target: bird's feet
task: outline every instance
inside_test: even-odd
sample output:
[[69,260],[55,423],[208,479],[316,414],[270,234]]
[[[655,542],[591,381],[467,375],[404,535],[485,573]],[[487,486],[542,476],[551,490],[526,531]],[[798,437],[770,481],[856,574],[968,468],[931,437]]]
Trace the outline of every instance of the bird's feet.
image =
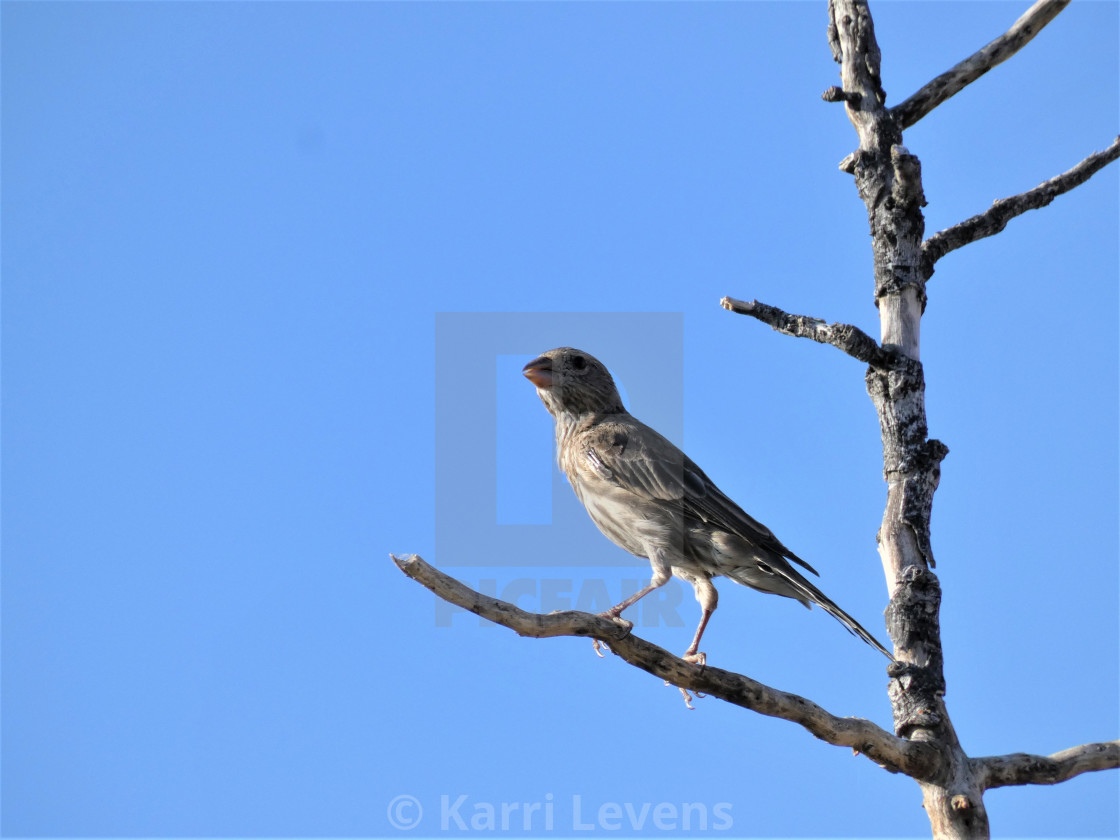
[[[706,653],[695,651],[690,648],[681,658],[685,661],[702,667],[706,665]],[[692,711],[695,707],[691,704],[694,695],[684,688],[678,686],[678,689],[681,693],[687,708]],[[707,696],[699,692],[695,692],[695,699],[701,699]],[[666,681],[667,686],[672,684]]]
[[692,651],[688,651],[681,657],[684,661],[701,666],[706,666],[706,653],[697,651]]
[[[687,709],[691,710],[695,710],[695,708],[691,702],[693,698],[689,691],[683,688],[679,687],[678,688],[682,695]],[[698,698],[704,695],[696,694]]]
[[633,623],[621,618],[621,614],[625,607],[630,605],[620,604],[605,611],[598,614],[601,617],[608,618],[617,621],[622,621],[631,626]]
[[606,618],[611,620],[627,632],[620,638],[623,638],[633,629],[633,622],[620,617],[620,614],[612,609],[599,614],[600,617]]
[[[619,612],[612,609],[597,615],[609,619],[626,631],[620,638],[624,638],[629,634],[633,627],[633,623],[620,617]],[[603,658],[602,648],[604,643],[597,639],[593,639],[593,651],[601,658]]]

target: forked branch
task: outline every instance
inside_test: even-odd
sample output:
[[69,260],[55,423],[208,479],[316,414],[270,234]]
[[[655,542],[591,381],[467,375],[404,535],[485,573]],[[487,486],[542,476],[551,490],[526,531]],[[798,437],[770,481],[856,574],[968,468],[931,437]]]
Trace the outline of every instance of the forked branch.
[[1070,0],[1038,0],[1003,34],[966,59],[928,83],[905,101],[890,110],[900,130],[910,127],[935,108],[994,67],[1014,55],[1069,4]]
[[1024,193],[1014,196],[996,200],[988,210],[933,235],[922,244],[923,263],[929,268],[949,252],[978,240],[1001,232],[1011,219],[1028,211],[1046,206],[1058,196],[1080,185],[1108,164],[1120,158],[1120,136],[1107,148],[1091,155],[1069,170]]
[[771,326],[774,330],[790,336],[808,338],[818,342],[832,345],[860,361],[882,369],[890,368],[896,357],[881,347],[875,340],[857,327],[848,324],[828,323],[820,319],[788,313],[776,307],[755,301],[744,301],[725,296],[720,302],[722,307],[732,312],[751,316]]
[[653,644],[633,635],[624,624],[603,616],[576,611],[562,611],[545,615],[523,611],[514,605],[477,592],[432,567],[416,555],[390,557],[402,571],[441,598],[525,636],[540,638],[560,636],[590,637],[606,643],[612,652],[628,663],[681,688],[717,697],[727,702],[767,715],[798,723],[816,737],[834,745],[848,747],[892,772],[900,772],[920,780],[932,778],[939,763],[935,751],[929,745],[900,738],[861,718],[834,716],[806,698],[769,687],[742,675],[709,666],[700,666],[686,661]]
[[981,788],[986,789],[1010,785],[1049,784],[1060,783],[1083,773],[1120,767],[1120,740],[1080,745],[1048,756],[1033,755],[1020,753],[994,757],[986,757],[971,760],[979,773]]

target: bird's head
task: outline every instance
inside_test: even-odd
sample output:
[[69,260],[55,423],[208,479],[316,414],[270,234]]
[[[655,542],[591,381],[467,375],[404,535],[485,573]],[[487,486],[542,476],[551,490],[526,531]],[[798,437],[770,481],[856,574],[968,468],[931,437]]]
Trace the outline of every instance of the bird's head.
[[620,413],[625,410],[613,379],[605,366],[591,354],[569,347],[563,347],[548,351],[525,365],[522,373],[536,386],[538,394],[551,414],[556,417],[563,413],[575,415]]

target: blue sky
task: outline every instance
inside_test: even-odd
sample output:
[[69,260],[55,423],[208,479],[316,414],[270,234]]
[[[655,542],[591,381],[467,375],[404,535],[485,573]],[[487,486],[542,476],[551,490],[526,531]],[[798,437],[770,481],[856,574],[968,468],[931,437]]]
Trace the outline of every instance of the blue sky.
[[[2,3],[3,535],[3,835],[8,836],[442,836],[462,834],[479,807],[508,805],[514,835],[680,835],[686,802],[705,812],[708,835],[760,837],[929,836],[917,786],[780,722],[704,699],[689,713],[674,690],[575,639],[530,641],[447,610],[390,564],[387,554],[416,552],[463,580],[536,609],[597,606],[649,573],[596,533],[553,468],[549,418],[517,368],[544,349],[570,343],[597,354],[618,374],[633,412],[678,441],[731,496],[822,572],[821,588],[882,638],[886,592],[874,540],[885,498],[877,424],[859,364],[830,348],[784,337],[717,306],[726,294],[877,331],[864,207],[837,164],[857,143],[841,108],[818,99],[835,80],[824,3]],[[950,712],[969,753],[1046,752],[1116,736],[1118,712],[1118,171],[1115,166],[998,235],[944,258],[931,282],[922,336],[931,434],[950,446],[933,515]],[[1063,171],[1117,135],[1120,80],[1118,4],[1077,2],[1016,57],[908,130],[904,142],[923,162],[929,234]],[[721,603],[704,642],[711,662],[890,728],[883,660],[823,613],[721,581]],[[873,3],[891,104],[1008,28],[1028,3]],[[986,799],[994,830],[1004,836],[1116,836],[1120,805],[1115,774],[1091,774],[1052,788],[995,790]],[[645,638],[681,653],[699,614],[691,595],[675,586],[635,617]]]

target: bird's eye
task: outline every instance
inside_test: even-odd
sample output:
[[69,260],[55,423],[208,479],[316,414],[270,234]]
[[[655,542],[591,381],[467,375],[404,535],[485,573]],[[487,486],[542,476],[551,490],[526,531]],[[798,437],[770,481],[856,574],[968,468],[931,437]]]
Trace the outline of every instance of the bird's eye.
[[575,370],[582,370],[586,367],[587,363],[585,357],[578,355],[573,357],[571,362],[572,366]]

